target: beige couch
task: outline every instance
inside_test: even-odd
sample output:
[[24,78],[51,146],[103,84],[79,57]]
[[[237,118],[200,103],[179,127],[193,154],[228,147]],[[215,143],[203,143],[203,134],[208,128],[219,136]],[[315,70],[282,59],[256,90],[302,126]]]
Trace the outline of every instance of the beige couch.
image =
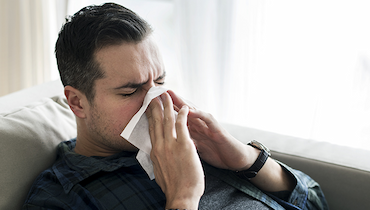
[[[33,181],[40,172],[52,164],[55,159],[56,146],[60,141],[67,140],[76,136],[76,128],[74,116],[70,110],[63,95],[63,88],[59,80],[48,83],[5,96],[0,98],[0,206],[0,210],[7,210],[20,209],[30,187]],[[370,151],[337,146],[326,143],[291,137],[234,125],[225,124],[225,126],[235,137],[244,142],[256,139],[264,143],[273,150],[273,157],[284,162],[293,167],[301,170],[308,174],[320,183],[327,198],[330,207],[335,210],[364,209],[370,209]]]

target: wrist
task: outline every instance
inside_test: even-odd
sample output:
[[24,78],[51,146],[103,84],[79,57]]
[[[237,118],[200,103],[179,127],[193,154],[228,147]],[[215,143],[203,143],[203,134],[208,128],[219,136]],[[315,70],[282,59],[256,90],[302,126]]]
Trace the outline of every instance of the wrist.
[[190,209],[171,209],[173,208],[169,209],[166,208],[165,210],[192,210]]
[[241,163],[239,165],[242,167],[239,167],[233,170],[234,171],[241,171],[248,170],[254,163],[257,159],[261,151],[248,145],[245,145],[244,148],[245,153],[245,157]]
[[259,152],[259,154],[252,166],[248,166],[249,168],[245,170],[239,171],[237,171],[237,175],[243,178],[245,178],[249,179],[254,178],[257,174],[262,168],[265,164],[268,158],[271,154],[269,149],[261,143],[257,141],[254,140],[247,144],[256,150],[260,151]]
[[185,210],[193,210],[198,209],[198,206],[200,198],[195,198],[191,199],[176,199],[171,201],[167,201],[166,204],[166,210],[176,209]]

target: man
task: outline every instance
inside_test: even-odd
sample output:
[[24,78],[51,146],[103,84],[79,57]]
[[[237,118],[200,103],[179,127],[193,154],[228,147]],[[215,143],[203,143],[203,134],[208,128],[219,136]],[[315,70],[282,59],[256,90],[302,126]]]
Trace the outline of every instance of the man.
[[[327,209],[327,205],[319,185],[306,175],[271,159],[267,149],[257,141],[245,146],[225,131],[211,115],[191,107],[170,90],[152,101],[146,112],[149,123],[149,130],[152,146],[151,158],[153,162],[155,180],[151,180],[135,158],[138,149],[119,135],[141,106],[145,95],[151,87],[163,85],[165,78],[165,70],[158,50],[151,37],[152,30],[148,24],[133,12],[119,5],[110,3],[99,6],[92,6],[84,8],[78,12],[63,26],[56,44],[56,55],[61,78],[65,88],[65,94],[71,109],[76,116],[77,128],[77,138],[59,144],[57,161],[37,178],[24,205],[23,209],[247,209]],[[174,110],[179,112],[176,119]]]

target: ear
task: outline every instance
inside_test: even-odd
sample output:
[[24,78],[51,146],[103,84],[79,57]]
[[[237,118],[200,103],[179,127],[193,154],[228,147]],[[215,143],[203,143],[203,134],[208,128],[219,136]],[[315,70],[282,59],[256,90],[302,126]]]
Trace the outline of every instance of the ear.
[[82,118],[86,118],[86,110],[88,102],[86,96],[82,92],[71,86],[65,86],[64,91],[64,93],[67,99],[68,105],[69,103],[70,108],[77,117]]

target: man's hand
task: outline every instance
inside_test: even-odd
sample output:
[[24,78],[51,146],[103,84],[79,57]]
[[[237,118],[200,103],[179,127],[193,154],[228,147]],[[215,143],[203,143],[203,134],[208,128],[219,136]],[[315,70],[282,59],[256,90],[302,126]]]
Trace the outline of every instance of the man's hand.
[[[175,121],[174,109],[171,98],[166,92],[161,95],[162,102],[157,98],[153,99],[146,112],[149,123],[149,129],[152,145],[151,157],[153,164],[156,181],[167,197],[166,208],[197,209],[200,198],[204,192],[204,175],[200,160],[193,142],[190,137],[187,125],[187,120],[189,109],[186,105],[179,110],[177,118]],[[163,101],[163,110],[162,108]]]
[[[248,170],[256,160],[260,152],[260,150],[244,144],[233,137],[224,129],[220,125],[211,115],[195,109],[191,107],[188,118],[188,126],[191,137],[195,144],[201,158],[208,163],[216,167],[236,171]],[[251,182],[264,191],[274,192],[279,191],[292,191],[295,186],[295,179],[276,162],[269,157],[255,178],[251,179]],[[172,98],[175,110],[187,104],[172,91],[168,91]]]
[[[250,150],[250,146],[248,146],[239,141],[232,136],[215,120],[213,116],[191,107],[188,120],[188,126],[191,137],[194,141],[201,158],[208,163],[218,168],[233,170],[233,171],[247,169],[251,166],[259,155],[259,151],[254,150]],[[189,106],[179,97],[172,91],[168,91],[172,99],[176,110],[176,107],[181,107],[185,105]]]

